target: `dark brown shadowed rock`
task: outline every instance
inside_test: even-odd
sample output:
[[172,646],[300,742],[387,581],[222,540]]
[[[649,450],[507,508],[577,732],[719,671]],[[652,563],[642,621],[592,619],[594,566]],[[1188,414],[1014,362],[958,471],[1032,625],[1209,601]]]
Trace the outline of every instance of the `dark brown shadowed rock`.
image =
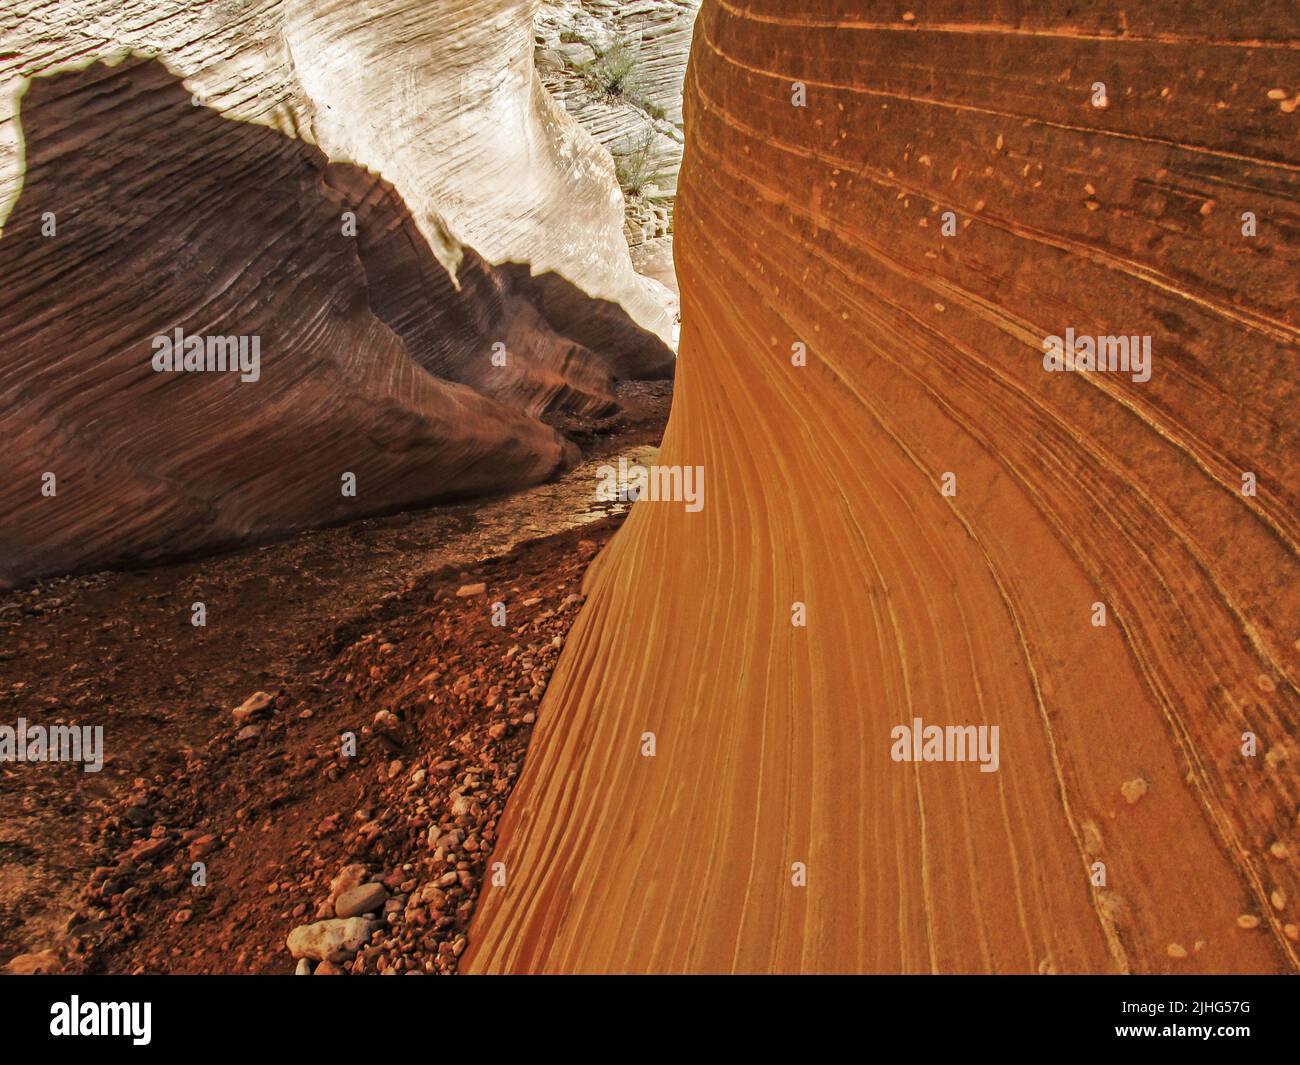
[[[312,334],[299,356],[380,393],[330,398],[310,408],[323,434],[340,438],[366,423],[353,421],[353,406],[387,426],[367,443],[384,454],[349,506],[334,492],[307,500],[314,481],[295,481],[274,505],[251,501],[286,471],[197,470],[189,455],[184,468],[105,453],[95,463],[120,465],[106,483],[126,484],[119,515],[93,514],[103,499],[63,500],[63,522],[38,549],[29,542],[50,515],[11,521],[0,544],[0,581],[20,580],[37,572],[162,557],[191,549],[170,535],[175,524],[202,524],[193,551],[388,508],[528,484],[561,467],[568,448],[536,419],[576,428],[613,410],[613,378],[672,376],[673,297],[663,286],[634,272],[621,234],[622,200],[611,160],[544,90],[532,63],[532,0],[374,0],[360,19],[352,2],[214,0],[199,6],[142,0],[98,0],[40,11],[21,0],[0,11],[0,208],[5,264],[46,279],[36,320],[29,301],[6,304],[7,321],[70,352],[79,346],[59,329],[82,329],[106,277],[132,278],[136,297],[181,298],[210,314],[231,298],[266,301],[272,280],[291,302],[329,294],[332,307],[297,306],[280,324]],[[251,194],[257,168],[219,167],[220,179],[193,182],[207,199],[201,204],[159,169],[103,237],[140,236],[155,199],[186,218],[157,248],[116,246],[86,270],[98,280],[70,306],[61,279],[80,275],[64,263],[31,273],[7,231],[36,215],[37,180],[29,170],[33,133],[19,113],[41,97],[26,86],[130,55],[155,56],[178,78],[193,109],[225,119],[241,133],[175,111],[174,137],[198,132],[235,151],[252,130],[277,131],[322,151],[287,152],[273,182],[297,166],[309,206],[249,213],[271,205]],[[0,372],[20,404],[0,413],[21,426],[25,456],[8,460],[15,479],[46,471],[54,432],[86,442],[82,426],[110,383],[87,383],[86,368],[70,356],[58,362],[88,398],[69,423],[35,425],[27,416],[45,416],[20,377]],[[324,212],[356,209],[359,225],[345,264],[331,238],[328,253],[278,229]],[[116,152],[132,137],[119,120],[141,121],[176,103],[174,83],[165,102],[90,108]],[[149,288],[130,272],[169,242],[173,289]],[[248,411],[225,451],[273,447],[278,439]],[[165,141],[148,149],[174,170],[198,165],[205,145]],[[87,330],[118,359],[133,327],[127,314]],[[55,154],[64,126],[92,138],[101,130],[67,116],[40,151]],[[138,191],[126,170],[104,159],[128,199]],[[80,166],[103,152],[83,143],[64,146]],[[280,248],[312,262],[297,284],[298,260],[268,264]],[[192,243],[216,248],[225,261],[199,266]],[[200,232],[216,213],[231,235]],[[244,203],[214,201],[232,181]],[[0,499],[0,515],[31,502]],[[308,440],[286,423],[280,430],[309,448]],[[189,292],[174,275],[182,262],[188,270]],[[203,384],[205,413],[218,412]],[[0,335],[7,355],[18,336]],[[131,165],[153,166],[138,150]],[[535,301],[553,299],[544,316]],[[214,278],[225,290],[202,290]],[[180,450],[202,450],[189,438]]]
[[[319,150],[261,126],[232,121],[198,106],[160,63],[131,60],[33,81],[22,101],[27,164],[21,194],[0,240],[0,273],[7,295],[0,309],[0,430],[7,441],[0,504],[0,579],[190,553],[411,504],[530,484],[552,475],[574,456],[573,446],[531,416],[565,401],[590,412],[611,406],[609,367],[551,331],[523,301],[504,307],[486,266],[477,286],[457,292],[412,229],[403,229],[419,271],[404,276],[378,255],[379,276],[370,284],[357,248],[383,244],[378,227],[409,217],[393,189],[372,180],[366,210],[357,212],[356,237],[348,235],[347,202],[321,182],[326,163]],[[174,338],[177,328],[187,337],[246,337],[247,371],[156,372],[157,337]],[[387,298],[403,291],[419,295],[420,335],[441,337],[440,355],[422,348],[406,323],[394,321],[412,348],[382,320]],[[515,369],[513,386],[475,391],[492,351],[479,325],[502,337]],[[343,494],[345,474],[355,476],[356,495]],[[353,186],[366,176],[350,167]]]
[[[432,252],[396,191],[380,177],[346,164],[330,164],[325,171],[325,183],[339,195],[340,210],[352,210],[358,219],[357,245],[375,313],[401,337],[413,359],[435,376],[459,382],[535,416],[555,412],[587,417],[607,415],[618,409],[612,395],[614,378],[641,379],[671,377],[676,356],[658,337],[638,326],[617,303],[593,299],[556,274],[533,279],[526,264],[490,265],[470,247],[461,244],[453,277]],[[439,243],[454,244],[454,238],[445,233]]]

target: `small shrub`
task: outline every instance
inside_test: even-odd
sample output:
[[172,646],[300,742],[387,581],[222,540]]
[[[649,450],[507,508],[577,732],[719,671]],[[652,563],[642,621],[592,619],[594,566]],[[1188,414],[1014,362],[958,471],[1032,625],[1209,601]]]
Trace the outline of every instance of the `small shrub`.
[[587,69],[595,90],[611,97],[632,96],[639,80],[637,68],[639,58],[637,44],[625,38],[620,38],[606,50],[598,54],[597,58]]
[[614,159],[616,174],[620,185],[627,194],[638,195],[657,173],[655,155],[655,136],[653,130],[646,130],[639,139],[628,148],[611,153]]

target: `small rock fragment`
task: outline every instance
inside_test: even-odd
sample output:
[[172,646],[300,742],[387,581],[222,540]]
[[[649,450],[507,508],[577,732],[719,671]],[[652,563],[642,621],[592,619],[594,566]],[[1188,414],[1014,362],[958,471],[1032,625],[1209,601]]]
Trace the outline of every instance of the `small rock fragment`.
[[244,725],[254,718],[263,714],[271,705],[273,700],[272,696],[265,692],[259,690],[246,699],[240,706],[233,710],[232,715],[233,720],[236,725]]
[[366,882],[368,875],[366,866],[359,863],[354,863],[346,866],[330,882],[330,901],[331,907],[342,894]]
[[212,834],[205,834],[193,840],[189,846],[189,854],[191,861],[197,861],[215,849],[219,842],[217,837]]
[[347,890],[340,894],[335,903],[335,912],[338,918],[348,918],[371,912],[377,912],[389,898],[388,893],[382,884],[368,883]]
[[61,967],[61,962],[57,951],[50,949],[35,953],[23,954],[12,957],[5,967],[5,971],[12,975],[28,975],[57,973]]
[[1121,787],[1122,795],[1129,804],[1135,804],[1145,795],[1148,789],[1148,783],[1141,777],[1124,782]]
[[288,948],[294,958],[309,958],[320,961],[340,962],[354,955],[370,938],[373,923],[361,916],[352,918],[325,920],[297,927],[291,931],[287,939]]

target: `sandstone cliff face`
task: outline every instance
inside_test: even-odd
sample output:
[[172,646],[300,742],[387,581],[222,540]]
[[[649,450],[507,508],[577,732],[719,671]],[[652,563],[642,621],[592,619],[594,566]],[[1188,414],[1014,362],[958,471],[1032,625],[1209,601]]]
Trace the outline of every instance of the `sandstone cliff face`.
[[608,0],[551,0],[540,5],[537,18],[537,64],[545,85],[567,111],[613,156],[626,202],[626,235],[639,270],[676,288],[672,272],[672,211],[682,153],[682,89],[698,0],[639,0],[630,4]]
[[619,302],[640,325],[667,338],[670,324],[655,289],[633,273],[619,242],[621,203],[608,158],[543,90],[532,63],[532,16],[538,0],[379,0],[366,6],[364,19],[350,0],[222,0],[196,5],[90,0],[51,5],[34,0],[18,0],[0,14],[0,98],[11,101],[12,117],[0,110],[0,205],[12,197],[22,175],[15,101],[25,79],[119,55],[128,49],[162,58],[204,105],[230,119],[267,125],[315,143],[331,158],[379,172],[398,189],[426,237],[443,260],[454,266],[462,240],[492,262],[527,262],[537,274],[554,270],[595,297]]
[[[817,0],[711,0],[699,16],[687,92],[687,151],[678,204],[678,265],[685,321],[677,393],[660,463],[706,467],[705,509],[641,502],[589,578],[589,600],[555,676],[495,854],[509,881],[484,890],[463,968],[470,971],[1278,972],[1297,969],[1300,614],[1297,301],[1300,170],[1293,7],[1285,3],[1155,4],[962,2],[941,0],[911,10]],[[919,718],[926,724],[999,726],[1001,766],[892,760],[892,729]],[[1044,339],[1076,335],[1151,336],[1152,375],[1045,371]]]
[[[188,95],[156,61],[132,61],[34,82],[24,98],[27,184],[0,243],[6,299],[0,310],[0,430],[8,442],[0,497],[0,580],[67,568],[196,552],[257,536],[415,502],[494,489],[507,477],[526,483],[547,477],[570,457],[568,444],[521,408],[425,372],[433,358],[389,329],[373,310],[357,241],[342,234],[344,209],[356,207],[360,234],[373,234],[376,207],[336,195],[323,181],[326,162],[317,150],[260,126],[232,124],[192,104]],[[237,369],[177,373],[154,338],[175,338],[203,338],[214,337],[244,338],[246,361]],[[424,327],[442,334],[456,324],[452,301],[429,299]],[[459,338],[478,345],[478,364],[491,365],[488,341]],[[548,331],[533,330],[534,343],[557,340]],[[390,194],[379,192],[380,204],[396,210]],[[356,170],[351,183],[374,181]]]
[[[601,417],[613,411],[613,379],[671,375],[671,317],[663,288],[635,274],[621,237],[621,199],[609,158],[545,94],[531,64],[531,3],[378,3],[360,21],[354,4],[216,2],[199,6],[137,4],[9,5],[0,20],[0,265],[0,429],[9,441],[0,496],[0,584],[62,570],[170,557],[409,505],[535,483],[556,473],[575,453],[541,416]],[[155,373],[155,339],[179,336],[257,338],[262,362],[256,381],[230,373]]]

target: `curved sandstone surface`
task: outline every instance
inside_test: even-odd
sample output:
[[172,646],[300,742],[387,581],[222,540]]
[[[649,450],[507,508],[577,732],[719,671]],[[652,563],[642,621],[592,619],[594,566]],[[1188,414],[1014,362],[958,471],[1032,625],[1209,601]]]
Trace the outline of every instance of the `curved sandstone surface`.
[[[1298,967],[1300,572],[1296,221],[1300,189],[1297,41],[1289,3],[1077,3],[941,0],[914,8],[823,0],[706,0],[698,21],[686,94],[687,150],[677,214],[684,339],[674,407],[659,463],[706,468],[704,509],[643,501],[588,576],[589,597],[547,694],[524,771],[508,807],[461,971],[1285,972]],[[1150,373],[1047,371],[1043,342],[1070,336],[1150,336]],[[897,726],[998,726],[997,771],[973,761],[895,760]]]
[[16,102],[26,80],[130,52],[161,58],[205,107],[234,120],[265,125],[319,146],[332,161],[353,163],[381,175],[396,187],[434,251],[454,272],[463,240],[492,263],[527,262],[536,273],[556,272],[594,298],[616,302],[642,327],[668,341],[673,323],[663,288],[635,274],[621,236],[623,202],[611,160],[544,90],[533,64],[532,19],[538,0],[373,0],[360,8],[351,0],[214,0],[199,4],[152,0],[79,0],[75,3],[15,0],[0,11],[0,221],[21,184],[22,154]]
[[[576,451],[540,418],[595,419],[615,412],[614,379],[672,376],[669,321],[648,280],[635,276],[621,234],[621,198],[609,159],[543,92],[532,68],[529,3],[371,5],[361,21],[354,6],[223,2],[167,9],[135,4],[17,5],[0,14],[0,133],[0,279],[0,429],[9,441],[0,490],[0,584],[54,572],[189,554],[386,510],[537,483],[569,464]],[[256,372],[157,373],[154,345],[165,336],[258,345]]]
[[[389,328],[371,306],[363,249],[399,202],[380,189],[378,207],[338,195],[325,184],[326,162],[318,150],[260,126],[230,122],[191,104],[188,93],[156,61],[134,60],[34,81],[25,96],[26,185],[0,242],[6,298],[0,309],[0,432],[6,441],[0,508],[0,580],[20,580],[40,573],[197,552],[312,524],[549,477],[574,457],[572,446],[521,407],[431,374],[428,354]],[[427,328],[450,330],[465,304],[429,301]],[[574,346],[540,328],[530,338],[535,345]],[[474,340],[479,362],[490,365],[489,340]],[[347,209],[356,215],[357,237],[343,235]],[[353,187],[374,179],[357,170],[349,175]]]

